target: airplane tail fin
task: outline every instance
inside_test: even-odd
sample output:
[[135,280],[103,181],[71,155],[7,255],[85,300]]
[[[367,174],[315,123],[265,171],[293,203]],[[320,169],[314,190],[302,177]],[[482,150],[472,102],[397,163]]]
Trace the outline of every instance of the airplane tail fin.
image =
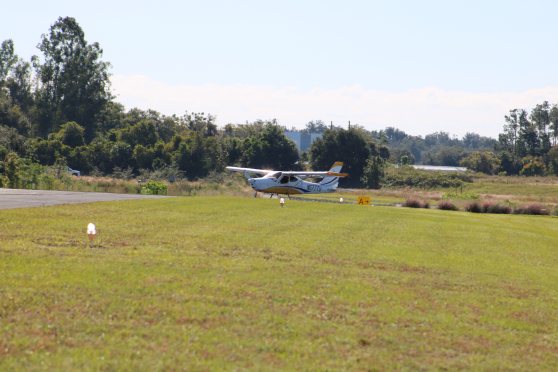
[[[327,176],[323,178],[323,179],[320,183],[320,185],[331,187],[337,187],[339,181],[339,177],[331,176]],[[335,162],[330,170],[330,172],[335,173],[340,173],[343,166],[343,162]]]

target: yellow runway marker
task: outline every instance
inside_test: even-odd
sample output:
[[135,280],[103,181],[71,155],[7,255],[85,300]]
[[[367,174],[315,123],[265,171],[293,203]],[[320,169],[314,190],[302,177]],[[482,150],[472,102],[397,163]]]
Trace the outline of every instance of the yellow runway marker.
[[358,199],[358,205],[370,205],[370,197],[359,196]]

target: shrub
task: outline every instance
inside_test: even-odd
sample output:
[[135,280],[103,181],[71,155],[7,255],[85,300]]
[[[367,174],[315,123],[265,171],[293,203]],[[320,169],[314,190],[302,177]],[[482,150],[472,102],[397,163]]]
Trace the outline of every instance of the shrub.
[[473,177],[467,174],[456,172],[447,173],[426,171],[412,168],[413,167],[403,167],[399,168],[393,168],[386,169],[385,176],[382,185],[388,187],[400,188],[401,187],[414,187],[426,189],[439,187],[444,188],[452,187],[453,188],[458,187],[467,182],[472,182]]
[[466,206],[466,210],[471,212],[478,213],[506,214],[512,213],[512,209],[509,205],[497,203],[494,203],[489,201],[485,201],[481,206],[476,203],[472,203]]
[[482,211],[482,207],[480,203],[478,202],[474,202],[467,204],[465,207],[465,211],[473,213],[481,213]]
[[525,205],[516,208],[514,211],[515,214],[540,215],[548,215],[551,213],[550,212],[547,208],[543,208],[542,204],[538,203],[531,203],[533,204]]
[[508,214],[512,213],[512,209],[511,207],[507,205],[497,204],[493,204],[488,208],[488,212],[486,213],[501,214]]
[[445,210],[457,211],[458,209],[455,205],[454,206],[450,200],[443,200],[438,203],[438,209]]
[[429,204],[421,201],[421,200],[411,197],[407,199],[403,205],[404,207],[415,208],[429,208]]
[[520,175],[530,176],[543,175],[546,170],[545,164],[543,162],[541,157],[537,157],[527,156],[522,159],[524,164],[523,168],[520,172]]
[[454,198],[461,199],[479,199],[480,196],[478,194],[472,193],[468,193],[463,195],[455,193],[447,193],[441,197],[443,198],[441,199],[456,199]]
[[488,201],[484,201],[481,207],[481,213],[488,213],[489,209],[495,204],[493,203]]
[[166,184],[159,182],[151,180],[142,188],[142,194],[157,195],[166,195],[167,193],[168,186]]
[[477,172],[481,172],[487,174],[494,174],[496,170],[500,167],[500,160],[493,154],[489,152],[475,151],[468,156],[460,161],[460,165],[466,167],[470,170]]

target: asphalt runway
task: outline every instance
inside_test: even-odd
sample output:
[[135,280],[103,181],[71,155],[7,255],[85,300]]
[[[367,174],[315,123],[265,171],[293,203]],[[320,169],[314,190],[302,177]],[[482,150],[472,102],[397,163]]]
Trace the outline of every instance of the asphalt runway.
[[51,206],[61,204],[65,204],[88,203],[102,201],[116,201],[142,199],[150,199],[167,198],[167,196],[161,196],[134,194],[100,193],[90,192],[49,191],[41,190],[10,189],[0,188],[0,209],[25,208],[30,207]]

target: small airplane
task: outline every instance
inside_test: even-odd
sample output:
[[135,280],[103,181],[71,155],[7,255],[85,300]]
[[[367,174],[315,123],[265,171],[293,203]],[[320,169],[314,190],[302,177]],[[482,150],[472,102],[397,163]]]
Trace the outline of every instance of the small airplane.
[[[272,194],[271,197],[275,194],[286,194],[290,199],[290,195],[307,194],[329,193],[337,191],[354,191],[352,190],[337,188],[339,180],[339,178],[348,176],[348,173],[339,173],[343,167],[343,162],[336,162],[328,172],[302,172],[292,171],[284,172],[278,171],[257,169],[233,167],[226,167],[228,171],[244,172],[255,192],[254,197],[256,197],[258,192],[264,192]],[[302,180],[308,177],[324,177],[320,183],[309,182]],[[253,173],[263,175],[263,177],[257,178],[250,177],[249,173]]]

